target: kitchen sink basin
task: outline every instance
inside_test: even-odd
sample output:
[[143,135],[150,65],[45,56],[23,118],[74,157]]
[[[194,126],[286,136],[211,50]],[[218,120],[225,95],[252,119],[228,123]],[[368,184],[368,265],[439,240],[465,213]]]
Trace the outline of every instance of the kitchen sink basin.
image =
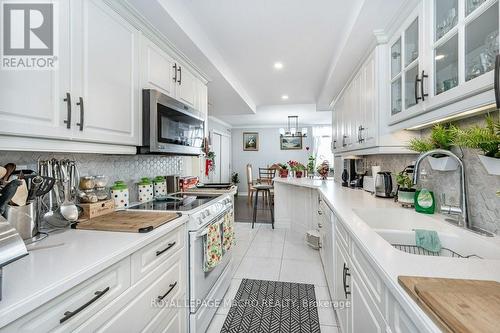
[[[417,255],[440,256],[454,258],[489,259],[500,259],[500,242],[498,237],[485,237],[459,227],[452,225],[441,220],[436,216],[431,216],[417,213],[414,211],[403,209],[387,209],[375,208],[377,209],[358,210],[354,210],[357,215],[371,228],[388,243],[395,248],[404,252]],[[443,248],[441,253],[433,253],[416,246],[415,241],[415,229],[422,229],[433,230],[437,232]]]

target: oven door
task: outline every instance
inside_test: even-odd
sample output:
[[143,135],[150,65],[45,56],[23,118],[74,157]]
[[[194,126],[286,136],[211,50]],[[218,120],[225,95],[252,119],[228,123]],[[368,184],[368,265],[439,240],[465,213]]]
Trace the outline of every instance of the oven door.
[[195,313],[200,306],[202,301],[206,299],[207,295],[209,294],[219,278],[224,273],[225,269],[232,259],[232,246],[228,251],[223,254],[221,261],[217,266],[210,271],[204,272],[203,268],[204,246],[203,238],[206,236],[203,233],[207,226],[211,224],[215,224],[219,223],[222,231],[222,222],[227,214],[231,214],[231,209],[227,209],[210,222],[197,231],[189,231],[189,277],[190,281],[189,286],[190,310],[191,313]]

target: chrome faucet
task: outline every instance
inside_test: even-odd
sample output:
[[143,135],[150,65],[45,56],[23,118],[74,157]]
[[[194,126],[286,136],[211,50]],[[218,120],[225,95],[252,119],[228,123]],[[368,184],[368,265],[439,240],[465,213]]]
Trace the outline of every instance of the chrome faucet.
[[461,198],[460,203],[460,207],[453,207],[445,204],[443,194],[443,202],[441,208],[441,212],[453,215],[460,215],[461,219],[459,222],[459,226],[467,229],[472,230],[471,221],[470,223],[467,197],[465,171],[464,165],[461,159],[456,155],[450,151],[441,149],[436,149],[421,154],[416,160],[413,175],[413,182],[416,186],[419,180],[420,168],[420,164],[422,160],[431,155],[439,154],[448,156],[456,160],[460,167]]

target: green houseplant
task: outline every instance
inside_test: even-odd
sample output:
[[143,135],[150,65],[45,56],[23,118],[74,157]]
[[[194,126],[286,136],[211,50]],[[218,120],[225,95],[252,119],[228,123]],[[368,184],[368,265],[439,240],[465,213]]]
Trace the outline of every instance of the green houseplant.
[[[454,126],[449,124],[444,125],[438,124],[433,127],[429,136],[425,138],[415,138],[409,141],[408,149],[421,153],[436,149],[450,150],[455,144],[456,131]],[[442,171],[452,171],[458,169],[458,162],[447,156],[436,154],[428,158],[430,164],[432,169]]]
[[413,183],[412,179],[409,174],[410,167],[406,167],[405,169],[396,175],[396,180],[398,187],[397,194],[398,200],[403,206],[412,207],[414,204],[414,199],[416,190],[413,187]]
[[312,178],[313,176],[314,178],[315,168],[316,157],[312,155],[311,154],[308,158],[307,169],[308,176]]
[[[231,176],[231,180],[233,184],[238,185],[240,181],[239,178],[239,174],[237,172],[233,172]],[[235,196],[239,195],[238,194],[238,191],[236,191]]]
[[465,148],[478,149],[482,150],[483,154],[478,156],[489,174],[496,175],[500,175],[500,122],[499,118],[495,119],[491,114],[488,114],[485,119],[485,126],[478,126],[478,125],[463,129],[459,128],[454,128],[454,143],[457,145]]
[[288,162],[289,167],[290,165],[290,170],[294,172],[296,178],[301,178],[305,169],[305,166],[301,163],[300,162],[291,160],[291,161]]

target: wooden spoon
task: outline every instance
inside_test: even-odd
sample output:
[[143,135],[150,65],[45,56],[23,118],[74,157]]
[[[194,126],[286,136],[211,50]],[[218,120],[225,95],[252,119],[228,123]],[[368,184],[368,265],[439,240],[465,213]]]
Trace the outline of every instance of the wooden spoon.
[[28,191],[27,187],[26,182],[23,178],[22,180],[18,180],[22,183],[21,184],[17,189],[16,192],[13,197],[12,196],[11,202],[18,206],[22,206],[26,205],[28,197]]
[[4,181],[8,181],[13,172],[16,170],[16,164],[12,163],[7,163],[4,167],[6,170],[6,172],[2,179]]
[[5,168],[1,166],[0,167],[0,181],[3,180],[4,177],[7,172],[6,168]]

